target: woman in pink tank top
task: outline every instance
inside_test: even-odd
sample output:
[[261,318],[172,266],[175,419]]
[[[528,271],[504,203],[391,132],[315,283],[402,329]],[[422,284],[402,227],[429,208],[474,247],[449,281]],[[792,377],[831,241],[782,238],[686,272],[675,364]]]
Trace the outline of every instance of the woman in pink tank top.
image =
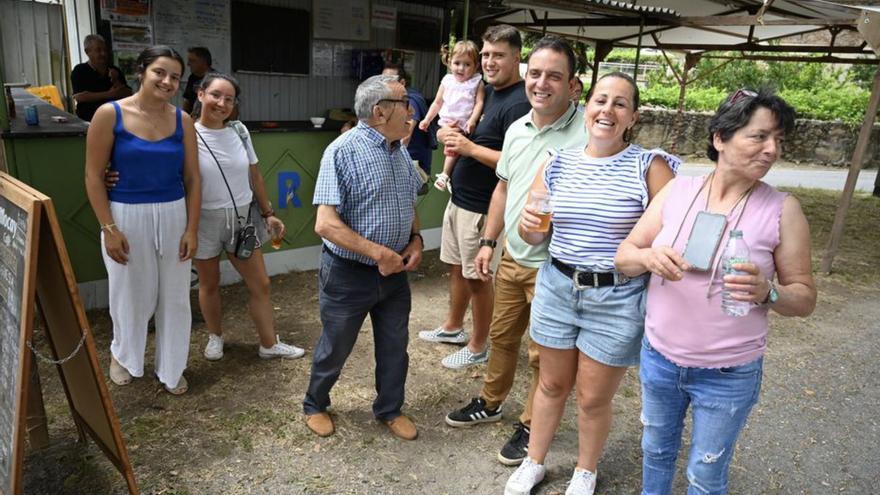
[[[641,355],[640,379],[642,384],[643,458],[643,494],[670,494],[687,408],[692,408],[693,424],[687,470],[688,494],[727,494],[728,470],[739,433],[759,395],[762,378],[762,357],[766,346],[769,308],[784,316],[809,316],[816,304],[816,290],[811,271],[809,226],[797,200],[760,181],[780,156],[782,139],[794,126],[794,109],[772,92],[739,90],[722,103],[709,125],[708,156],[717,163],[714,173],[704,177],[679,177],[670,182],[653,201],[627,239],[620,246],[615,260],[616,268],[630,277],[650,272],[644,337]],[[722,219],[722,240],[706,271],[697,271],[683,256],[696,217],[708,213]],[[740,274],[722,274],[719,257],[730,230],[740,230],[750,250],[749,262],[732,265]],[[722,291],[733,291],[731,298],[752,304],[745,316],[731,316],[722,311]]]

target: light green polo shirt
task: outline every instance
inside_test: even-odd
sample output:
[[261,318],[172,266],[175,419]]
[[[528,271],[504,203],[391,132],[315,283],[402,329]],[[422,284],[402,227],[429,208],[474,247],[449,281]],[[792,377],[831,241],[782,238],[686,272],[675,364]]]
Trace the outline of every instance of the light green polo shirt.
[[496,170],[497,177],[507,183],[507,199],[504,213],[504,217],[507,251],[518,264],[537,269],[547,258],[547,247],[550,240],[534,247],[522,240],[518,233],[518,227],[520,214],[526,202],[530,188],[539,167],[553,152],[568,148],[585,148],[587,140],[583,113],[577,112],[575,106],[570,105],[567,111],[553,124],[538,129],[532,121],[532,111],[512,123],[505,134],[502,151]]

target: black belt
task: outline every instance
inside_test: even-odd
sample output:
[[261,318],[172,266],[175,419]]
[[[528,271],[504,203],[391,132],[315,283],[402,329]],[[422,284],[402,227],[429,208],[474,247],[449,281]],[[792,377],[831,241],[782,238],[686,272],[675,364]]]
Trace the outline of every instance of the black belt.
[[338,254],[333,252],[325,243],[322,247],[323,252],[327,253],[329,255],[335,260],[352,267],[364,269],[378,269],[378,266],[366,264],[359,261],[343,257]]
[[621,272],[590,272],[582,271],[551,256],[551,264],[565,276],[571,278],[574,284],[577,289],[591,288],[620,285],[624,284],[631,279]]

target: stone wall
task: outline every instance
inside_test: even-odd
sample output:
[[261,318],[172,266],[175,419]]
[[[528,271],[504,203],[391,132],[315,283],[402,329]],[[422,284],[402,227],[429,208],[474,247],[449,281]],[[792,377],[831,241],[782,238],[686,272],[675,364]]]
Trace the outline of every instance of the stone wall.
[[[782,159],[787,161],[823,164],[838,167],[848,167],[857,140],[860,127],[841,123],[804,119],[798,119],[792,136],[787,136],[783,151]],[[636,127],[634,141],[645,147],[659,147],[669,148],[673,134],[676,111],[642,108],[640,122]],[[713,113],[693,112],[684,112],[682,135],[677,144],[676,154],[706,157],[707,135],[708,123]],[[864,168],[874,168],[880,166],[880,125],[875,124],[866,153]]]

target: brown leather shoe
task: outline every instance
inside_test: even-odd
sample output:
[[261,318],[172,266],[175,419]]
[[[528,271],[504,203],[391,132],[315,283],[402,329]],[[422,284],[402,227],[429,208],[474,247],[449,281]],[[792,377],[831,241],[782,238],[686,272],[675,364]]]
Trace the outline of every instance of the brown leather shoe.
[[411,419],[404,415],[401,415],[391,420],[386,421],[382,421],[396,437],[406,440],[413,440],[417,438],[418,432],[414,423]]
[[305,422],[309,429],[317,435],[321,437],[327,437],[333,434],[335,430],[334,424],[329,414],[325,412],[321,412],[305,416]]

